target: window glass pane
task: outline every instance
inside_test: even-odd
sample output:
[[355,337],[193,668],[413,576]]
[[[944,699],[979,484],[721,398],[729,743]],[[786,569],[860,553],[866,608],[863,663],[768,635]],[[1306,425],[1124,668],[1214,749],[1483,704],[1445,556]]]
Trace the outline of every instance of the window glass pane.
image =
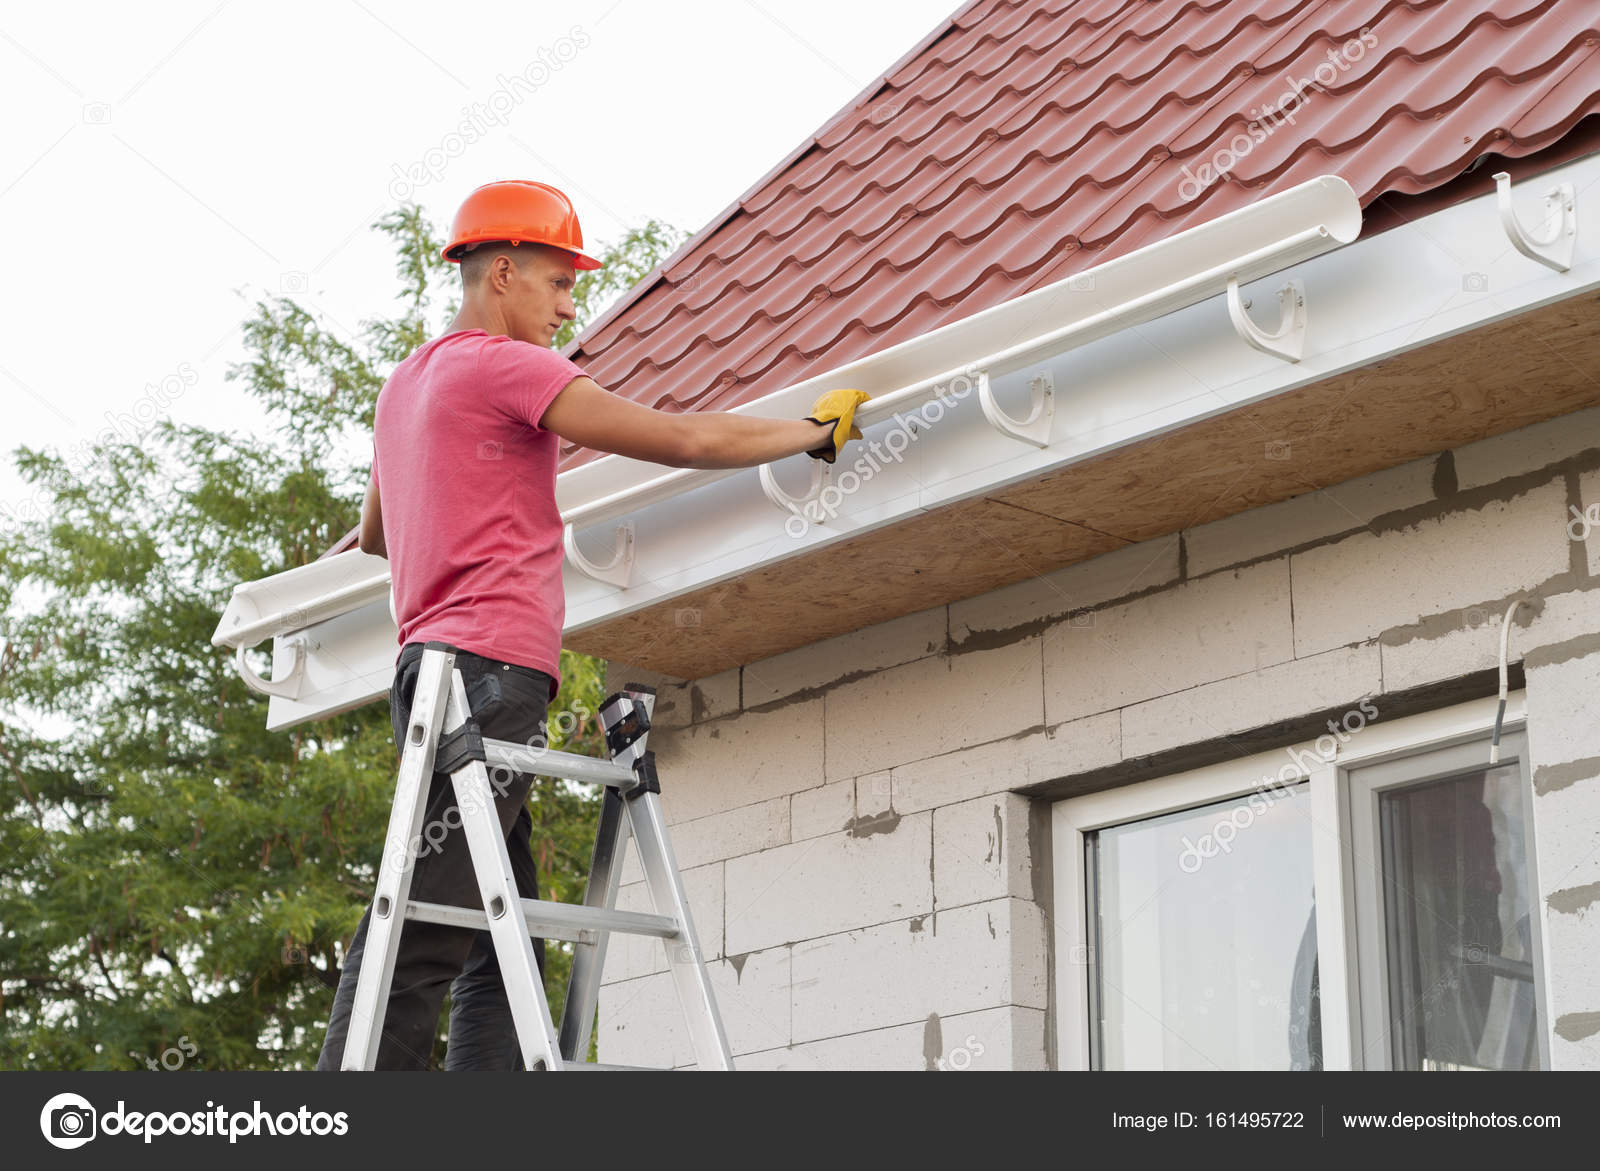
[[1096,1065],[1109,1069],[1319,1069],[1321,1064],[1309,790],[1301,784],[1103,830],[1090,838],[1089,872],[1093,942]]
[[1515,762],[1413,787],[1385,790],[1379,797],[1389,988],[1389,1017],[1396,1069],[1533,1069],[1539,1065],[1526,841],[1519,767]]

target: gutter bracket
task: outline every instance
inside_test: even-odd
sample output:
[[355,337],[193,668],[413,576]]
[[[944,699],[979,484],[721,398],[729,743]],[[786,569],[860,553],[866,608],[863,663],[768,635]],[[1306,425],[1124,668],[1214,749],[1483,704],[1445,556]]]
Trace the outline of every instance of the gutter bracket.
[[1251,320],[1240,294],[1237,276],[1229,276],[1227,288],[1227,303],[1233,327],[1240,337],[1255,349],[1292,363],[1300,362],[1303,353],[1306,319],[1305,296],[1302,282],[1297,279],[1288,282],[1278,290],[1280,314],[1279,325],[1269,333]]
[[629,587],[635,562],[634,545],[634,527],[632,521],[626,521],[617,527],[615,552],[611,559],[603,565],[596,564],[585,557],[577,546],[574,527],[571,523],[565,525],[563,541],[567,557],[576,569],[590,578],[625,589]]
[[[767,498],[784,511],[808,520],[804,510],[805,505],[817,500],[824,489],[832,483],[832,465],[813,458],[808,491],[802,496],[792,496],[777,483],[772,464],[761,464],[758,470],[761,487]],[[821,510],[817,510],[820,516],[814,523],[825,523],[825,517],[821,517]]]
[[1014,418],[1005,412],[995,400],[988,370],[978,372],[978,390],[980,403],[987,421],[1003,434],[1042,448],[1048,448],[1055,407],[1053,375],[1047,369],[1030,380],[1031,404],[1029,414],[1023,419]]
[[1512,203],[1510,176],[1504,171],[1492,175],[1496,183],[1497,203],[1502,225],[1513,246],[1524,255],[1559,272],[1570,270],[1575,250],[1577,224],[1575,212],[1575,190],[1572,183],[1563,183],[1551,188],[1545,195],[1544,215],[1537,230],[1530,233],[1522,224]]
[[240,643],[235,649],[234,663],[236,671],[250,689],[264,695],[292,699],[298,699],[305,676],[306,656],[305,638],[301,637],[291,637],[283,639],[283,646],[293,652],[294,658],[288,674],[283,679],[269,680],[256,673],[246,660],[245,655],[249,647]]

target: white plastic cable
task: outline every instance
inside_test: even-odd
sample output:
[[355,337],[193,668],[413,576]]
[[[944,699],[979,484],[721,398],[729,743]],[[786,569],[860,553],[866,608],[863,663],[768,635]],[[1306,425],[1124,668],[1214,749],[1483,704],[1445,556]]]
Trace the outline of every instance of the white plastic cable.
[[1508,690],[1508,664],[1509,632],[1512,618],[1517,608],[1526,603],[1528,599],[1519,597],[1508,606],[1503,620],[1500,640],[1499,663],[1499,699],[1490,750],[1489,763],[1494,766],[1499,760],[1499,748],[1503,719],[1507,704]]

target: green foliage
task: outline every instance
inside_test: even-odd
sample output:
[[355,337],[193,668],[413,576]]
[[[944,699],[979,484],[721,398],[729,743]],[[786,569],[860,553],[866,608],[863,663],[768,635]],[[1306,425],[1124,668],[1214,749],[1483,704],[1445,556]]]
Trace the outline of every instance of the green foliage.
[[[345,339],[291,298],[261,299],[242,328],[248,357],[229,374],[267,408],[276,433],[271,439],[162,422],[134,439],[106,438],[85,461],[22,446],[16,463],[47,507],[0,530],[0,1065],[36,1069],[306,1069],[316,1060],[343,949],[371,895],[394,779],[395,754],[386,705],[377,703],[281,734],[265,731],[266,699],[247,689],[209,638],[232,587],[315,559],[355,525],[364,488],[373,408],[387,370],[450,319],[458,289],[453,267],[437,259],[441,243],[417,207],[403,207],[378,224],[396,246],[399,308]],[[587,792],[541,777],[531,797],[542,896],[581,900],[598,805]],[[599,755],[600,663],[563,651],[561,690],[549,713],[558,746]],[[656,264],[681,235],[653,220],[609,249],[602,278],[581,281],[576,300],[586,317]],[[571,950],[548,943],[552,1012],[558,1019]]]

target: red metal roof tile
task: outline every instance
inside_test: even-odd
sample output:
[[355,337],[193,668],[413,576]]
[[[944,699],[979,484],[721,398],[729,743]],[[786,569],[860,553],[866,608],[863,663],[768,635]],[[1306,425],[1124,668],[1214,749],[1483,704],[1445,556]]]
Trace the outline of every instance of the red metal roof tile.
[[[567,353],[606,388],[666,410],[724,410],[983,309],[1318,175],[1342,175],[1367,208],[1384,195],[1468,194],[1455,180],[1487,154],[1515,160],[1549,148],[1600,107],[1600,2],[1581,0],[978,0],[959,10],[576,340]],[[570,468],[599,454],[569,446],[560,466]],[[1225,161],[1226,175],[1206,183],[1200,167]]]

